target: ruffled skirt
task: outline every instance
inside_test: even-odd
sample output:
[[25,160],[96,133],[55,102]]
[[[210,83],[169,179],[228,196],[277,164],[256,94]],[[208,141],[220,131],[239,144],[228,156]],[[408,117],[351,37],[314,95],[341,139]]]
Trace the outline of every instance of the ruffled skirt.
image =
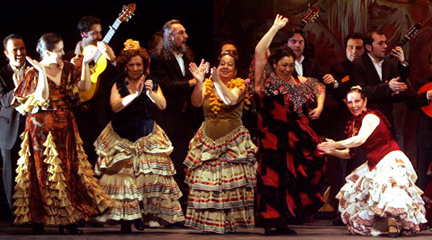
[[413,168],[411,163],[404,153],[400,151],[393,151],[388,154],[378,163],[374,169],[369,170],[367,162],[362,165],[352,172],[346,179],[347,182],[336,196],[339,200],[339,209],[343,221],[347,226],[351,234],[372,235],[376,236],[388,230],[387,219],[393,217],[404,235],[413,235],[420,231],[420,224],[426,223],[424,203],[421,197],[422,191],[414,184],[417,179],[417,176]]
[[211,232],[222,233],[234,231],[239,227],[248,228],[253,228],[255,224],[254,217],[254,188],[256,184],[256,175],[257,165],[255,157],[256,147],[252,142],[248,131],[244,126],[240,126],[225,136],[215,141],[206,136],[202,126],[199,130],[190,143],[187,157],[184,163],[188,167],[185,181],[189,186],[188,204],[185,225],[202,231]]
[[91,166],[88,161],[82,146],[83,142],[79,136],[72,112],[68,110],[57,110],[27,115],[26,129],[21,136],[22,140],[18,163],[14,198],[16,199],[14,205],[16,218],[14,224],[23,224],[35,222],[51,226],[72,224],[81,219],[85,219],[103,213],[112,203],[108,196],[104,194],[103,190],[98,184]]
[[98,218],[99,221],[116,220],[130,220],[141,219],[144,215],[153,220],[158,220],[160,224],[172,223],[180,221],[184,221],[184,216],[178,199],[183,195],[173,177],[175,173],[175,168],[169,156],[173,149],[172,144],[162,129],[156,123],[152,133],[133,142],[120,137],[113,129],[110,122],[103,131],[95,143],[96,151],[99,156],[95,171],[97,175],[101,175],[99,182],[104,191],[114,200],[114,205],[109,212]]

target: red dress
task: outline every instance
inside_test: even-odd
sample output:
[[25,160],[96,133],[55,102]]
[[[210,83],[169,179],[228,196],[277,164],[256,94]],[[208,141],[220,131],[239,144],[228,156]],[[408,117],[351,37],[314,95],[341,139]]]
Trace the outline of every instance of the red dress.
[[77,89],[80,73],[71,63],[65,62],[61,75],[61,81],[59,85],[48,78],[49,90],[49,99],[44,102],[35,99],[33,94],[36,88],[38,79],[38,71],[31,67],[26,71],[25,78],[15,92],[15,106],[22,114],[27,114],[25,130],[21,136],[23,140],[17,171],[15,201],[14,205],[16,218],[14,224],[24,224],[30,222],[42,223],[46,225],[65,225],[74,223],[83,218],[102,213],[110,206],[111,202],[97,183],[96,179],[82,147],[82,144],[71,107],[79,103],[79,96]]

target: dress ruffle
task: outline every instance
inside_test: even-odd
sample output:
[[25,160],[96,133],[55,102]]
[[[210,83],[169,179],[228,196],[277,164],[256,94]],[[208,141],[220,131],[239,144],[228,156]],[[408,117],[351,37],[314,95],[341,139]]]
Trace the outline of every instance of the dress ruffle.
[[[73,206],[70,199],[70,193],[68,189],[67,179],[61,166],[62,161],[59,156],[53,136],[50,131],[43,145],[45,149],[43,153],[46,157],[43,162],[47,165],[47,176],[46,191],[43,192],[43,198],[47,215],[43,222],[46,225],[50,225],[54,226],[72,224],[83,218],[87,218],[89,216]],[[21,149],[19,153],[20,157],[18,161],[17,175],[14,198],[16,199],[14,205],[16,218],[14,224],[25,224],[34,221],[29,210],[30,202],[30,194],[36,189],[30,189],[29,178],[29,164],[31,153],[29,132],[25,131],[21,136],[22,140]],[[85,191],[96,204],[98,208],[93,210],[87,209],[89,213],[101,213],[107,209],[112,203],[108,196],[104,194],[97,181],[90,166],[82,149],[82,142],[78,135],[75,135],[77,142],[76,147],[82,151],[78,151],[79,164],[78,169],[78,174],[81,178],[79,179],[85,187]]]
[[156,123],[152,133],[133,142],[122,138],[113,130],[110,122],[103,131],[95,143],[96,151],[99,156],[96,168],[97,173],[101,176],[99,182],[106,194],[110,195],[115,202],[111,210],[97,219],[101,221],[120,220],[132,220],[139,219],[144,215],[151,215],[164,220],[163,224],[167,222],[172,223],[184,220],[184,216],[179,201],[178,201],[182,194],[174,180],[175,168],[169,156],[173,148],[169,139],[160,127]]
[[23,115],[25,115],[31,112],[32,112],[33,108],[38,107],[40,108],[45,107],[45,109],[48,105],[48,103],[49,102],[38,99],[37,100],[33,94],[31,94],[25,97],[15,97],[13,102],[17,102],[15,103],[14,103],[16,110],[22,114]]
[[388,154],[378,163],[374,169],[369,170],[367,162],[360,166],[346,178],[347,182],[336,197],[340,200],[339,209],[342,215],[342,219],[352,234],[371,235],[376,235],[387,230],[384,223],[384,228],[380,226],[383,219],[391,217],[395,219],[399,226],[403,229],[402,234],[407,235],[413,235],[420,231],[420,224],[426,223],[425,214],[424,203],[421,197],[422,191],[414,184],[417,179],[417,176],[409,160],[403,152],[399,151],[393,151]]
[[98,163],[95,169],[96,175],[101,175],[101,171],[112,167],[119,162],[124,161],[132,160],[138,156],[143,160],[141,161],[133,161],[134,167],[137,172],[147,173],[152,172],[161,175],[175,175],[175,169],[171,161],[166,161],[166,157],[172,152],[173,148],[172,144],[163,130],[155,123],[153,132],[146,136],[138,139],[135,143],[120,137],[113,129],[110,122],[102,132],[94,144],[96,152],[99,156]]
[[185,162],[188,169],[185,181],[190,187],[185,225],[199,230],[219,233],[223,233],[233,231],[240,227],[247,228],[253,228],[255,224],[253,213],[254,205],[254,189],[256,182],[256,175],[257,165],[255,157],[256,147],[252,142],[248,131],[244,126],[240,126],[225,136],[215,141],[205,135],[202,126],[191,141],[189,147],[189,152]]
[[240,126],[225,136],[215,141],[205,135],[203,127],[200,128],[197,133],[191,141],[189,145],[189,151],[184,164],[189,168],[195,168],[200,165],[205,161],[219,159],[223,159],[229,162],[243,163],[255,161],[255,152],[258,150],[251,140],[249,132],[244,126]]

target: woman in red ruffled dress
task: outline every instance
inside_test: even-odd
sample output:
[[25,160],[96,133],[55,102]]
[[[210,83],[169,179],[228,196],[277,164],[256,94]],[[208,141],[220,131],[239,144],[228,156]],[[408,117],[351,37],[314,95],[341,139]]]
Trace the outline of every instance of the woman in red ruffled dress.
[[390,237],[396,237],[400,235],[413,235],[420,231],[420,225],[426,222],[424,203],[421,197],[422,191],[414,184],[417,179],[415,171],[409,159],[400,149],[391,131],[391,126],[386,118],[378,111],[370,110],[366,108],[367,99],[359,86],[354,86],[347,94],[346,103],[354,118],[347,124],[348,139],[336,142],[329,139],[317,146],[326,153],[340,158],[347,159],[351,158],[355,152],[355,148],[361,148],[366,151],[368,161],[352,172],[346,179],[347,183],[342,188],[336,197],[339,199],[339,209],[343,221],[347,226],[350,233],[356,234],[377,236],[387,231]]
[[38,62],[29,58],[27,60],[34,66],[26,70],[24,79],[15,91],[14,106],[23,114],[27,114],[25,130],[21,136],[23,140],[18,163],[15,191],[15,224],[22,224],[33,223],[35,233],[44,233],[43,225],[59,226],[60,232],[64,232],[65,227],[70,234],[82,234],[81,230],[77,229],[75,223],[81,219],[103,213],[111,204],[111,201],[98,184],[90,164],[84,152],[73,112],[71,108],[79,103],[80,98],[78,90],[87,91],[90,87],[90,75],[88,63],[93,59],[95,53],[84,57],[82,69],[76,68],[69,62],[62,61],[63,52],[63,41],[59,35],[52,33],[46,33],[38,41],[37,50],[43,60]]

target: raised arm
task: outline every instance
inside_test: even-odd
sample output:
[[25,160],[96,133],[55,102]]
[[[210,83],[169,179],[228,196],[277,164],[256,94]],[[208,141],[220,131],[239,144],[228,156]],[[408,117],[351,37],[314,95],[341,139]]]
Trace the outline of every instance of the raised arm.
[[255,49],[255,53],[254,57],[255,61],[255,92],[259,92],[264,81],[263,76],[264,72],[264,68],[267,63],[267,59],[266,54],[273,39],[278,31],[285,26],[288,22],[288,18],[282,17],[284,16],[278,14],[276,17],[272,26],[269,30],[263,37],[257,45]]

